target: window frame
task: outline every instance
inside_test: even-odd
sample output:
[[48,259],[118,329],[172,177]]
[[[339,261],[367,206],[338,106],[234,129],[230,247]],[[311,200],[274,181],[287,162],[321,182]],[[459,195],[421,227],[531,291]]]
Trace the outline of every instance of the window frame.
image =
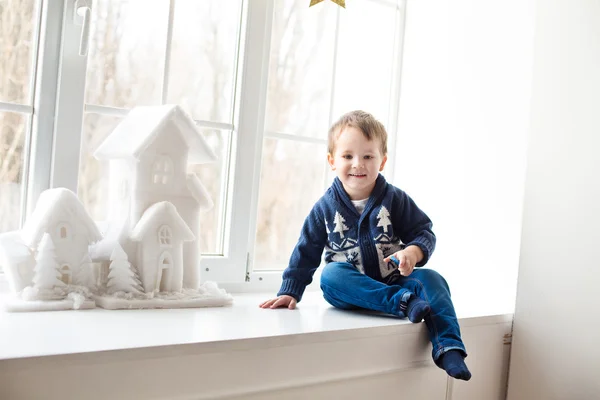
[[[209,280],[250,291],[258,289],[272,290],[280,284],[281,271],[253,271],[260,177],[263,142],[264,138],[274,138],[307,141],[294,135],[265,131],[265,118],[273,13],[275,0],[242,0],[242,7],[234,82],[233,119],[231,124],[203,121],[196,121],[198,128],[215,128],[229,134],[229,158],[224,169],[223,190],[225,221],[222,225],[223,255],[203,255],[200,272],[202,281]],[[124,116],[128,111],[108,107],[85,105],[85,90],[87,58],[79,55],[82,25],[74,10],[75,0],[53,2],[41,0],[43,11],[41,16],[40,43],[36,80],[30,158],[28,169],[26,216],[33,211],[37,199],[43,190],[53,187],[65,187],[77,193],[84,113],[91,112]],[[374,3],[384,4],[395,9],[396,26],[388,128],[389,132],[396,132],[398,122],[406,1],[368,0]],[[386,168],[388,179],[393,180],[394,158],[392,153]],[[172,32],[174,0],[170,0],[169,31]],[[397,139],[396,134],[390,134],[388,149],[394,149]],[[168,60],[163,84],[168,87]]]

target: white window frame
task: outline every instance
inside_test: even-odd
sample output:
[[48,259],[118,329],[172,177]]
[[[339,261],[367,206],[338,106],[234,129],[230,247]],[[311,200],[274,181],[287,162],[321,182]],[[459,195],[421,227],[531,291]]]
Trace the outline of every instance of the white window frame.
[[[230,130],[230,159],[225,171],[223,194],[227,222],[223,224],[223,256],[204,256],[201,265],[202,281],[210,280],[247,291],[276,289],[281,280],[281,271],[252,271],[263,138],[268,137],[287,138],[285,133],[265,132],[265,115],[273,12],[275,0],[244,0],[240,33],[239,54],[237,69],[233,124],[197,121],[198,127]],[[27,214],[31,213],[41,192],[50,187],[65,187],[77,193],[83,120],[85,111],[124,116],[128,111],[109,107],[89,106],[83,107],[87,62],[87,58],[79,55],[82,25],[74,10],[75,0],[43,1],[41,37],[43,45],[37,75],[36,98],[31,149],[27,190]],[[397,22],[396,26],[389,121],[388,126],[390,132],[395,132],[398,124],[403,37],[406,2],[402,0],[397,7],[395,1],[368,0],[395,7]],[[168,35],[172,33],[174,0],[171,0]],[[392,180],[394,155],[387,163],[387,176]],[[163,94],[168,86],[168,58],[163,85]],[[387,147],[394,150],[396,138],[392,133]],[[337,12],[345,12],[340,7]]]

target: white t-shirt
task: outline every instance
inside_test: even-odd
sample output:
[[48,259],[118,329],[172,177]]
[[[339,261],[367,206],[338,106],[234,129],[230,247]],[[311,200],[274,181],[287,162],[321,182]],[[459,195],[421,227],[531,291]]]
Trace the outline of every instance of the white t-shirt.
[[360,200],[351,200],[353,204],[359,213],[360,214],[362,214],[368,200],[368,198]]

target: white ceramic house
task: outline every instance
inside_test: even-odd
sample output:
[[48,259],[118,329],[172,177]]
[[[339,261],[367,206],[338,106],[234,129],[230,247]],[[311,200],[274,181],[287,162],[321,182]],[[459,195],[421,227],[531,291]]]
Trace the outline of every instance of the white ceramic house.
[[153,205],[149,207],[135,227],[131,235],[131,239],[143,245],[138,245],[137,261],[141,265],[155,265],[157,268],[144,268],[139,270],[142,284],[147,292],[157,289],[162,292],[178,292],[182,290],[184,257],[183,251],[185,242],[195,241],[195,236],[185,222],[178,213],[174,205],[165,201]]
[[109,215],[109,226],[100,250],[92,251],[94,261],[104,261],[112,250],[111,242],[118,241],[127,254],[129,260],[138,270],[146,292],[165,289],[198,288],[200,254],[198,241],[200,230],[200,212],[211,208],[213,204],[209,194],[196,175],[187,173],[188,164],[201,164],[215,161],[216,157],[189,115],[176,105],[135,107],[123,121],[108,137],[95,152],[95,158],[110,161]]
[[36,250],[44,234],[48,233],[55,247],[56,259],[60,267],[61,279],[64,283],[71,284],[74,276],[78,273],[82,260],[88,252],[88,247],[102,239],[101,235],[96,224],[91,218],[75,194],[66,188],[57,188],[44,191],[39,198],[34,211],[21,230],[21,238],[23,243],[34,252]]

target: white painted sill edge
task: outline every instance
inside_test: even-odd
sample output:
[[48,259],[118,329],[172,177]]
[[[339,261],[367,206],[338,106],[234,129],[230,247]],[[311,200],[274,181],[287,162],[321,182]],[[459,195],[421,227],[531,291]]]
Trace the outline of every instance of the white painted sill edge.
[[[393,334],[403,335],[425,330],[425,324],[412,324],[408,321],[389,316],[337,310],[326,303],[319,292],[307,292],[297,310],[262,310],[257,305],[272,294],[234,294],[234,305],[226,307],[190,309],[150,310],[121,310],[115,311],[100,309],[73,311],[22,313],[0,312],[0,360],[144,349],[153,353],[189,351],[191,345],[195,353],[249,349],[306,343],[334,341]],[[457,307],[457,313],[461,327],[506,323],[512,321],[512,310],[498,310],[489,314]]]

